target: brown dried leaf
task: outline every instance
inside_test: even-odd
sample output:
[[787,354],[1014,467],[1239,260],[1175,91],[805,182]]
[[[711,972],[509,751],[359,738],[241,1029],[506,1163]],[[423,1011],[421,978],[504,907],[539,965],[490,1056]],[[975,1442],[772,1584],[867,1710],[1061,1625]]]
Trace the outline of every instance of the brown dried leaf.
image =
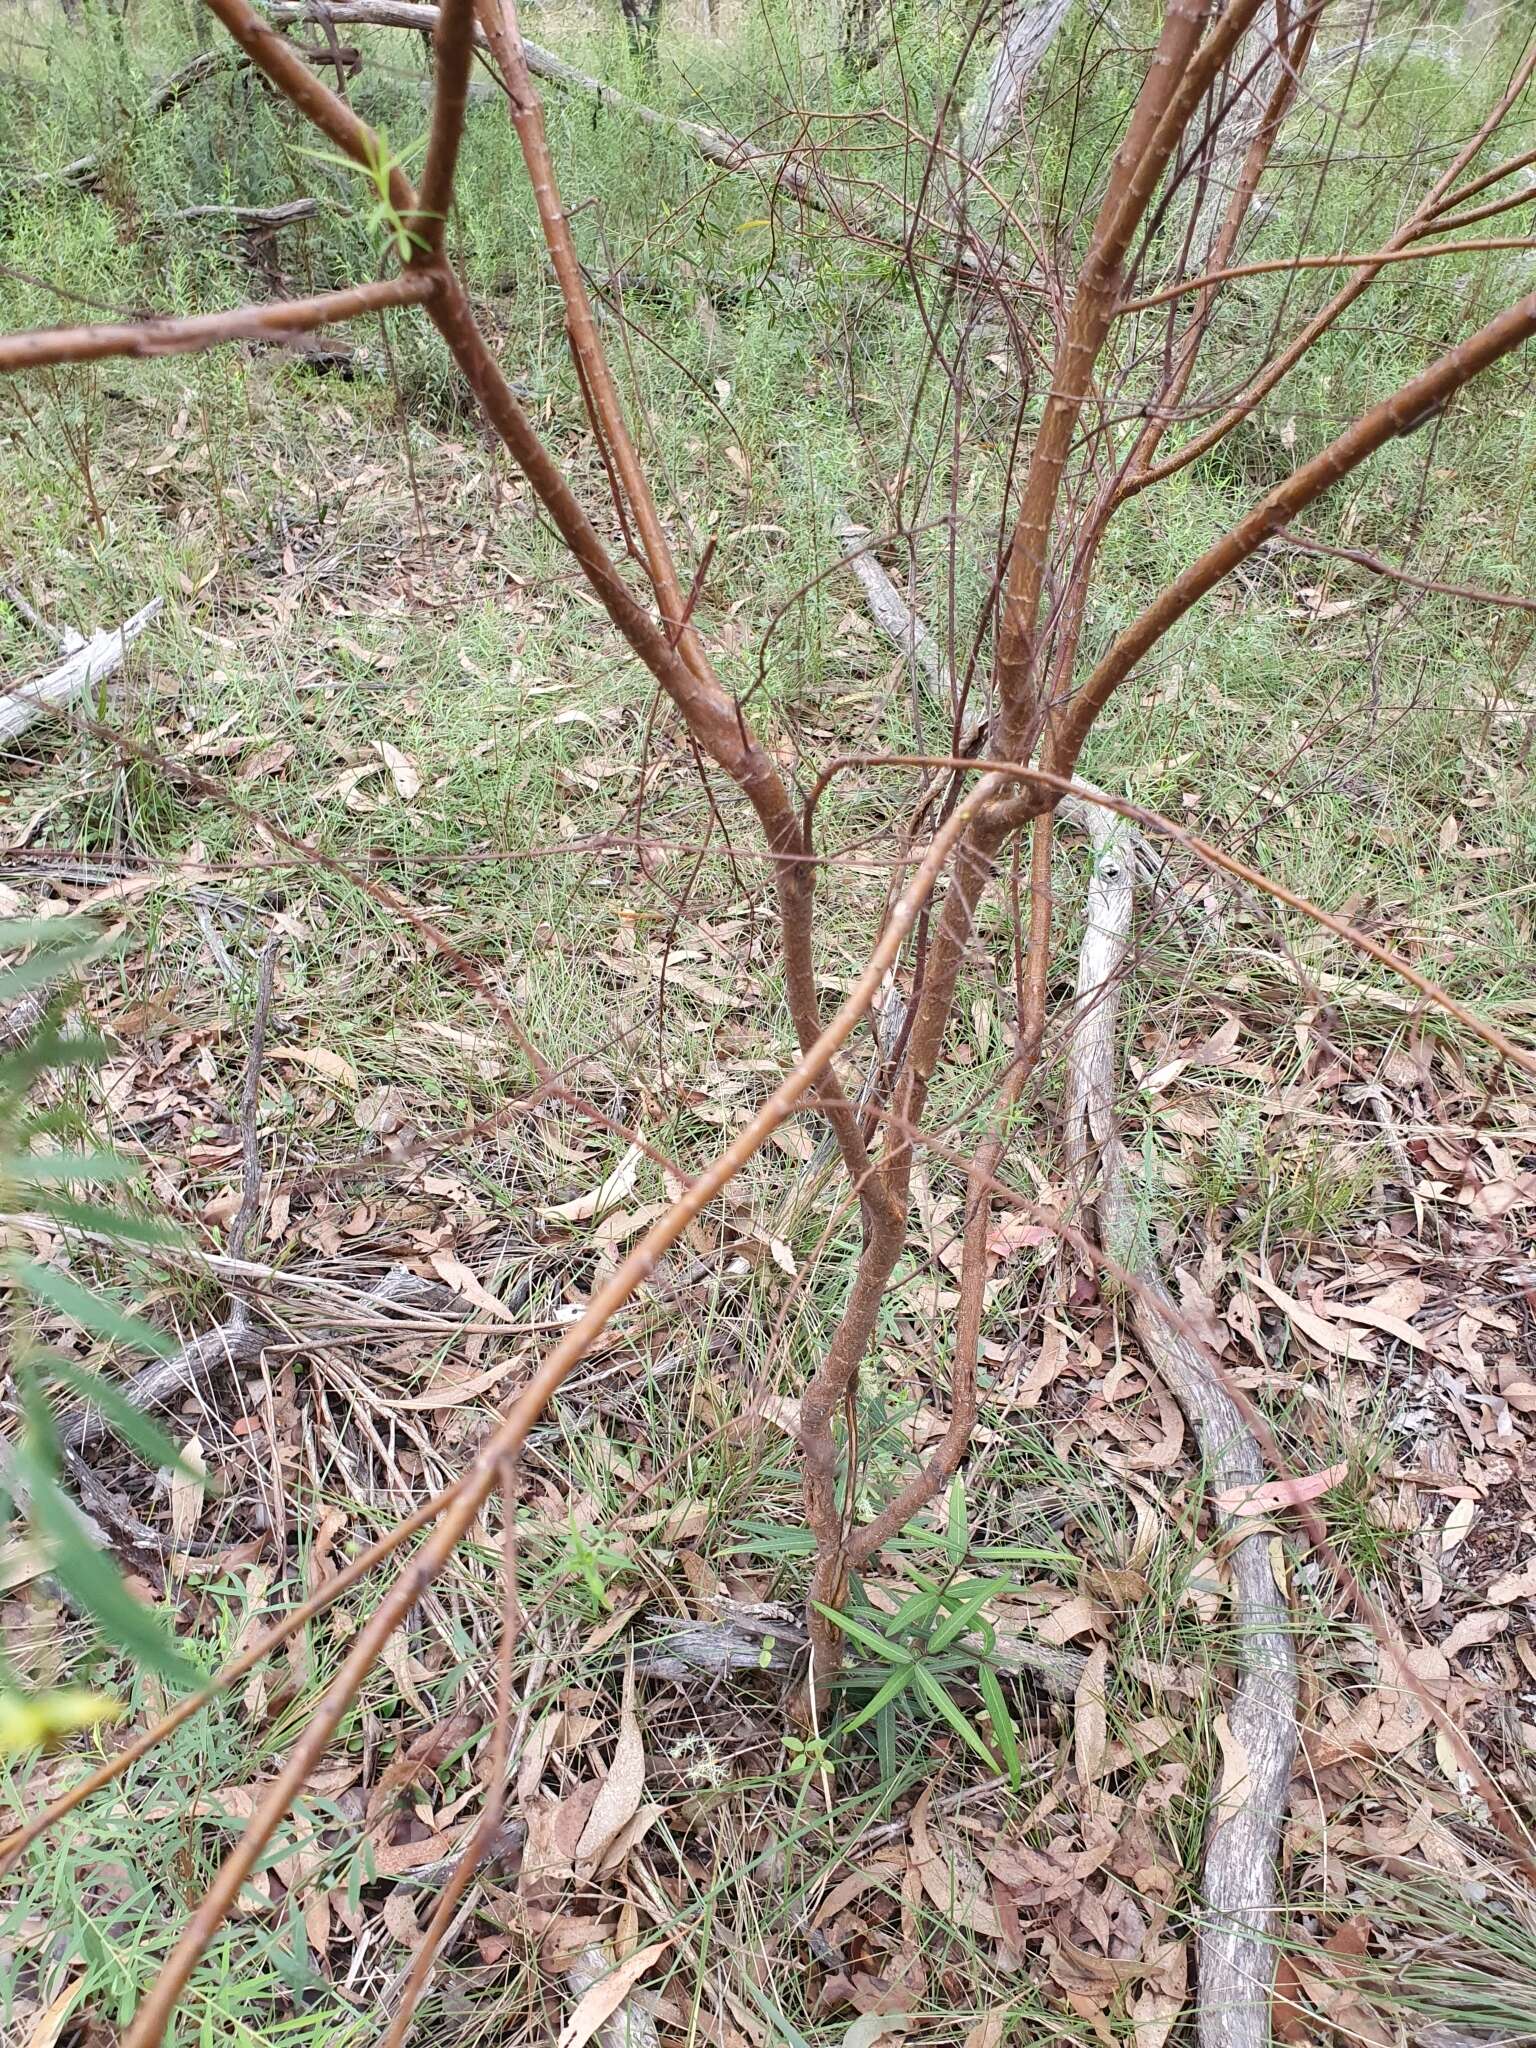
[[1007,2022],[1000,2016],[992,2015],[981,2020],[965,2037],[964,2048],[1000,2048],[1005,2036]]
[[578,1869],[589,1873],[598,1865],[609,1846],[634,1818],[640,1806],[645,1780],[645,1756],[640,1726],[627,1699],[621,1713],[620,1731],[609,1771],[600,1789],[576,1847],[574,1862]]
[[662,1939],[637,1950],[584,1992],[573,2009],[559,2035],[558,2048],[583,2048],[616,2012],[643,1975],[672,1945],[670,1939]]
[[1305,1306],[1292,1295],[1287,1293],[1262,1273],[1254,1272],[1251,1280],[1286,1316],[1293,1326],[1311,1342],[1332,1356],[1362,1362],[1371,1362],[1376,1354],[1357,1337]]
[[269,1057],[280,1062],[303,1065],[325,1078],[356,1092],[358,1087],[358,1078],[355,1070],[345,1058],[325,1046],[275,1048]]
[[1220,1490],[1213,1496],[1216,1507],[1224,1514],[1244,1517],[1265,1516],[1299,1504],[1314,1501],[1342,1482],[1348,1475],[1349,1467],[1347,1460],[1313,1474],[1293,1475],[1263,1483],[1251,1488],[1239,1486]]
[[389,741],[378,739],[374,743],[389,774],[397,793],[403,802],[410,802],[418,795],[422,785],[421,774],[414,760]]
[[181,1462],[188,1470],[174,1470],[170,1482],[169,1514],[173,1545],[184,1551],[196,1528],[201,1514],[204,1493],[202,1478],[207,1469],[203,1446],[195,1433],[180,1447]]
[[1079,1782],[1085,1786],[1095,1783],[1104,1772],[1107,1744],[1106,1685],[1109,1653],[1107,1644],[1100,1643],[1088,1654],[1074,1697],[1074,1760]]
[[595,1187],[561,1204],[539,1208],[538,1213],[545,1221],[584,1222],[597,1217],[626,1199],[634,1188],[644,1154],[638,1145],[631,1144],[610,1174]]
[[1188,1985],[1188,1958],[1186,1945],[1180,1940],[1166,1940],[1156,1945],[1148,1957],[1147,1975],[1128,2000],[1127,2010],[1133,2022],[1133,2048],[1162,2048],[1186,2004]]
[[987,1893],[986,1873],[963,1847],[935,1838],[928,1825],[928,1808],[933,1793],[930,1785],[917,1802],[909,1818],[913,1862],[923,1889],[937,1910],[951,1922],[990,1939],[1003,1939],[1003,1927]]

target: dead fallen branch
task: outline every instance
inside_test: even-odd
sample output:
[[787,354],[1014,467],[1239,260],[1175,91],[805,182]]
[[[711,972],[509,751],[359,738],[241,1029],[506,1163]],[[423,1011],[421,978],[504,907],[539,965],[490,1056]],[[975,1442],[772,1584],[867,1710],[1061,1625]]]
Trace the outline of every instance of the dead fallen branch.
[[933,695],[941,702],[949,701],[951,680],[948,663],[928,626],[912,609],[876,555],[869,530],[854,523],[840,507],[833,527],[843,551],[843,561],[858,579],[874,622],[904,655],[910,672],[920,669]]
[[[266,1345],[283,1340],[280,1328],[239,1300],[226,1321],[194,1339],[177,1352],[146,1365],[119,1389],[126,1400],[143,1411],[162,1409],[187,1392],[206,1385],[217,1372],[255,1367]],[[396,1265],[359,1298],[359,1306],[375,1312],[404,1307],[441,1307],[455,1298],[450,1289]],[[60,1436],[66,1448],[76,1450],[109,1428],[97,1409],[80,1408],[61,1419]],[[306,1333],[305,1345],[319,1348],[329,1341],[339,1341],[347,1332],[340,1328]],[[408,1322],[396,1327],[410,1329]]]
[[1029,88],[1071,10],[1074,0],[1025,0],[1006,18],[993,58],[961,116],[959,150],[964,159],[979,160],[1005,142],[1020,119]]
[[[173,108],[193,87],[216,75],[242,66],[244,61],[238,52],[225,46],[219,46],[203,52],[165,79],[151,94],[139,115],[142,120],[154,119]],[[56,174],[61,181],[83,190],[90,190],[99,182],[109,150],[104,146],[73,161]]]
[[[1296,1744],[1297,1673],[1287,1604],[1270,1562],[1270,1531],[1219,1510],[1231,1576],[1233,1656],[1238,1675],[1235,1697],[1217,1724],[1223,1767],[1206,1843],[1199,1953],[1200,2034],[1204,2048],[1267,2048],[1269,1992],[1277,1950],[1277,1856]],[[1096,810],[1090,824],[1094,858],[1077,979],[1077,1012],[1068,1056],[1067,1137],[1074,1164],[1093,1194],[1105,1249],[1141,1283],[1130,1296],[1130,1316],[1146,1357],[1177,1400],[1199,1443],[1212,1492],[1250,1496],[1267,1476],[1262,1454],[1238,1409],[1174,1310],[1150,1248],[1140,1181],[1119,1137],[1114,1116],[1117,1028],[1134,908],[1134,873],[1125,827],[1111,812]]]
[[157,597],[117,629],[97,632],[84,641],[72,632],[64,636],[68,658],[48,675],[8,690],[0,699],[0,746],[14,743],[42,716],[62,711],[121,666],[128,649],[162,609],[163,600]]
[[[684,117],[663,113],[572,65],[545,48],[522,37],[522,49],[529,69],[537,78],[564,91],[590,97],[604,107],[685,142],[709,163],[734,174],[755,173],[786,187],[798,199],[819,208],[824,204],[809,173],[785,154],[760,147],[725,131]],[[433,32],[436,27],[440,8],[423,0],[337,0],[323,9],[326,17],[337,24]],[[280,26],[319,19],[319,14],[306,0],[282,0],[269,9],[269,18]],[[478,48],[489,48],[483,29],[477,25],[473,35]]]
[[266,235],[316,217],[320,211],[320,202],[314,197],[302,196],[292,200],[265,206],[250,206],[227,203],[191,205],[173,211],[164,217],[171,220],[222,220],[249,234]]
[[[716,1681],[728,1676],[770,1675],[783,1681],[801,1675],[810,1646],[803,1616],[777,1603],[749,1603],[721,1600],[718,1620],[684,1624],[645,1644],[636,1654],[636,1670],[654,1678],[677,1682],[703,1674]],[[961,1636],[960,1645],[1010,1676],[1031,1678],[1050,1696],[1065,1703],[1074,1700],[1086,1660],[1080,1653],[1036,1641],[1011,1629],[998,1631],[991,1642],[974,1633]]]

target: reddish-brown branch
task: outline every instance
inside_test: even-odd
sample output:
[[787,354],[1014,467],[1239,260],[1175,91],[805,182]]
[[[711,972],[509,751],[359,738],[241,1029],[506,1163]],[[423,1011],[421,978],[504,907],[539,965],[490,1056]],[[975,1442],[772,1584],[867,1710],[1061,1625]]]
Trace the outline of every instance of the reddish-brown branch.
[[528,65],[514,0],[478,0],[479,25],[506,89],[510,111],[565,308],[568,340],[595,414],[594,427],[606,441],[640,535],[641,545],[668,637],[696,676],[713,682],[707,656],[689,618],[671,550],[633,440],[592,311],[548,143],[542,105]]
[[[842,1637],[824,1610],[840,1606],[851,1559],[837,1499],[836,1420],[855,1397],[860,1368],[876,1332],[882,1302],[905,1241],[913,1154],[898,1137],[888,1139],[877,1169],[886,1204],[864,1244],[847,1301],[824,1358],[801,1398],[800,1427],[806,1517],[817,1544],[809,1589],[808,1629],[812,1647],[812,1684],[818,1691],[837,1673]],[[996,849],[1006,833],[997,830],[983,838],[974,832],[958,848],[955,869],[917,995],[892,1124],[897,1133],[920,1124],[980,901],[991,878]]]
[[417,215],[412,227],[425,257],[440,256],[467,110],[469,74],[473,56],[474,0],[442,0],[434,30],[435,74],[430,126]]
[[952,850],[1001,783],[986,776],[935,836],[849,996],[811,1049],[802,1055],[730,1144],[653,1226],[595,1292],[582,1316],[540,1365],[509,1413],[478,1452],[422,1549],[361,1626],[337,1675],[317,1704],[247,1827],[227,1855],[124,2034],[122,2048],[158,2048],[192,1970],[238,1898],[241,1886],[327,1748],[338,1724],[388,1641],[456,1549],[508,1460],[515,1458],[554,1394],[666,1252],[828,1073],[834,1055],[866,1014]]
[[1369,266],[1383,267],[1396,263],[1459,255],[1536,248],[1536,238],[1494,236],[1439,243],[1417,243],[1405,248],[1384,247],[1375,251],[1329,255],[1313,254],[1263,260],[1212,270],[1116,307],[1116,318],[1139,313],[1198,291],[1243,278],[1306,270]]
[[[0,1866],[6,1869],[53,1824],[124,1773],[305,1626],[327,1610],[440,1515],[467,1482],[465,1474],[421,1504],[386,1533],[342,1565],[320,1589],[265,1630],[197,1692],[176,1703],[156,1722],[54,1799],[22,1827],[0,1840]],[[1426,998],[1514,1064],[1536,1075],[1536,1059],[1423,976],[1406,960],[1347,923],[1148,808],[1042,770],[1009,768],[1008,775],[1059,796],[1070,795],[1107,809],[1179,845],[1211,867],[1292,908],[1405,979]],[[856,754],[830,761],[807,802],[811,811],[833,777],[849,768],[920,766],[981,772],[1005,766],[967,756],[895,756]],[[1062,1224],[1063,1235],[1119,1283],[1135,1285],[1100,1249]],[[997,1178],[994,1168],[986,1192],[1034,1211],[1032,1199]],[[1284,1477],[1286,1468],[1271,1437],[1264,1446],[1273,1470]],[[942,1157],[952,1156],[938,1139],[925,1135],[923,1142]],[[974,1162],[955,1156],[955,1163],[968,1167]]]
[[0,373],[27,371],[59,364],[123,357],[147,358],[200,351],[232,341],[269,338],[307,331],[400,306],[424,303],[436,288],[431,276],[414,273],[300,299],[244,307],[210,315],[149,318],[139,322],[84,325],[30,331],[0,338]]
[[[1037,624],[1053,522],[1076,426],[1090,393],[1094,365],[1109,330],[1121,264],[1164,170],[1198,104],[1262,1],[1232,0],[1209,37],[1200,41],[1212,0],[1170,0],[1159,42],[1114,164],[1078,281],[1015,523],[995,661],[999,701],[992,748],[1000,758],[1022,757],[1036,720],[1030,689],[1038,655]],[[904,1240],[911,1160],[905,1148],[887,1143],[880,1172],[890,1216],[868,1234],[850,1295],[824,1360],[801,1401],[801,1435],[808,1519],[817,1541],[809,1617],[815,1685],[823,1685],[836,1668],[841,1638],[822,1610],[837,1607],[851,1555],[836,1501],[835,1417],[854,1397],[861,1362],[873,1338],[883,1297]],[[1020,798],[1005,823],[979,828],[957,854],[956,870],[917,992],[896,1103],[897,1128],[920,1123],[979,904],[992,875],[996,853],[1019,811],[1044,807],[1039,796]],[[953,1418],[944,1453],[957,1464],[964,1447],[955,1448]],[[957,1398],[964,1421],[965,1383],[957,1378]]]
[[1484,587],[1430,578],[1413,573],[1366,550],[1330,544],[1283,527],[1276,530],[1275,538],[1306,554],[1350,562],[1380,576],[1428,593],[1536,613],[1536,598],[1510,593],[1498,592]]
[[[1208,254],[1217,265],[1228,262],[1248,218],[1277,137],[1299,91],[1302,76],[1314,45],[1319,14],[1315,10],[1298,26],[1285,53],[1280,74],[1250,142],[1235,185]],[[1171,415],[1181,401],[1200,356],[1215,308],[1214,293],[1207,293],[1180,339],[1163,386],[1127,464],[1132,473],[1150,464]],[[1117,497],[1114,487],[1106,489],[1096,510],[1094,531],[1084,539],[1086,552],[1077,569],[1076,581],[1085,584]],[[1068,676],[1075,661],[1082,616],[1061,650],[1057,672]]]
[[472,1837],[445,1884],[401,1989],[399,2005],[378,2048],[401,2048],[459,1904],[496,1839],[505,1805],[515,1717],[512,1678],[514,1649],[522,1624],[517,1592],[516,1464],[510,1456],[504,1461],[498,1478],[502,1519],[501,1612],[492,1738],[487,1759],[481,1814]]
[[[1374,259],[1365,265],[1259,373],[1223,415],[1158,463],[1140,466],[1118,487],[1117,502],[1122,502],[1201,458],[1240,425],[1379,276],[1382,263]],[[1534,42],[1501,99],[1435,184],[1406,224],[1383,246],[1389,252],[1419,239],[1436,216],[1454,197],[1455,180],[1476,157],[1536,76],[1536,46]],[[1506,175],[1509,167],[1504,165],[1496,175]]]
[[[755,176],[772,186],[782,185],[805,205],[824,210],[828,204],[818,189],[815,174],[779,150],[761,147],[752,141],[683,117],[664,113],[583,72],[535,43],[524,43],[530,70],[548,83],[582,94],[658,132],[669,134],[686,143],[717,168],[733,174]],[[331,22],[430,32],[435,28],[438,7],[420,0],[327,0],[325,13]],[[298,23],[311,17],[311,0],[279,0],[270,13],[275,23]]]
[[[775,764],[747,725],[738,706],[712,678],[701,680],[627,586],[559,469],[532,428],[478,328],[458,279],[443,269],[438,292],[427,308],[494,427],[508,446],[615,625],[681,712],[697,746],[735,781],[752,804],[774,856],[788,1000],[801,1047],[814,1042],[821,1028],[813,945],[814,864],[804,861],[799,822]],[[833,1075],[823,1089],[823,1106],[851,1177],[862,1182],[869,1159],[850,1105]],[[865,1199],[866,1221],[880,1197],[874,1188]]]
[[1031,848],[1029,937],[1018,1045],[992,1113],[989,1129],[968,1172],[958,1308],[950,1380],[950,1416],[943,1435],[927,1461],[868,1523],[853,1531],[846,1544],[849,1567],[860,1570],[941,1492],[958,1469],[974,1431],[977,1413],[977,1378],[984,1317],[993,1182],[1008,1141],[1012,1116],[1037,1065],[1044,1038],[1053,905],[1051,870],[1054,817],[1048,810],[1034,819]]
[[1071,795],[1088,804],[1108,810],[1186,849],[1205,863],[1294,910],[1403,979],[1431,1004],[1516,1067],[1536,1078],[1536,1055],[1420,972],[1410,961],[1360,929],[1159,813],[1053,770],[1009,763],[989,756],[887,753],[851,753],[836,757],[824,767],[807,801],[812,811],[833,779],[850,768],[938,768],[1000,775],[1030,785],[1027,795],[997,802],[983,820],[983,830],[1017,829],[1058,798]]
[[1235,0],[1203,49],[1199,41],[1211,0],[1170,0],[1158,45],[1116,157],[1082,265],[1020,499],[999,616],[995,669],[999,706],[994,736],[995,752],[1021,756],[1038,722],[1031,691],[1039,653],[1038,618],[1049,556],[1050,536],[1075,430],[1090,394],[1095,363],[1109,331],[1124,257],[1186,122],[1233,43],[1257,11],[1261,0]]
[[1045,765],[1058,774],[1071,775],[1091,727],[1111,694],[1175,623],[1274,533],[1390,440],[1423,424],[1473,377],[1536,334],[1536,292],[1505,311],[1354,422],[1323,451],[1259,501],[1241,521],[1169,584],[1119,637],[1054,720],[1044,754]]
[[[344,100],[322,83],[301,54],[244,0],[205,0],[205,4],[265,76],[307,119],[359,165],[368,169],[380,160],[380,144],[375,133]],[[391,204],[399,215],[406,218],[417,212],[421,203],[404,170],[393,164],[387,177]]]

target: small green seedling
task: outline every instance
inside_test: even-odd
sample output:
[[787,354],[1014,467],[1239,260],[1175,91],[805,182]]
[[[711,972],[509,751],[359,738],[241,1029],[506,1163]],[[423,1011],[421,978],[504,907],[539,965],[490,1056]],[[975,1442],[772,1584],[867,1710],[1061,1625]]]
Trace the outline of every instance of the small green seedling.
[[412,223],[441,216],[414,211],[408,220],[396,206],[391,189],[391,177],[395,170],[405,171],[423,151],[427,140],[424,135],[398,153],[391,151],[386,130],[382,127],[365,141],[365,157],[361,160],[334,152],[304,149],[301,154],[349,173],[361,174],[368,182],[375,197],[363,219],[370,236],[383,235],[385,246],[402,263],[409,262],[414,252],[427,252],[430,244]]

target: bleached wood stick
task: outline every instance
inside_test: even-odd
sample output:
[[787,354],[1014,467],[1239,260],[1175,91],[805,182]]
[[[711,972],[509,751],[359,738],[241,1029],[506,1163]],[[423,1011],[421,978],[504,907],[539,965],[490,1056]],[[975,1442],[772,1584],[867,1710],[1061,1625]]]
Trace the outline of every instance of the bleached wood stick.
[[162,609],[163,599],[157,597],[116,630],[99,631],[77,645],[60,666],[42,678],[7,689],[0,685],[0,746],[12,744],[43,715],[64,710],[122,664],[128,648]]
[[[1198,1939],[1200,2048],[1269,2048],[1269,2002],[1282,1923],[1276,1865],[1296,1747],[1297,1672],[1288,1602],[1275,1577],[1269,1532],[1222,1509],[1216,1520],[1231,1572],[1232,1660],[1238,1681],[1225,1715],[1222,1773],[1206,1835]],[[1073,1165],[1086,1186],[1095,1178],[1101,1241],[1120,1267],[1139,1283],[1128,1297],[1130,1315],[1146,1360],[1175,1397],[1197,1440],[1213,1491],[1221,1495],[1252,1493],[1267,1476],[1259,1446],[1202,1347],[1186,1334],[1149,1243],[1143,1184],[1119,1135],[1114,1110],[1118,1069],[1117,1026],[1134,909],[1134,861],[1126,827],[1115,815],[1089,806],[1088,828],[1095,856],[1079,958],[1076,1013],[1068,1058],[1067,1135]]]
[[1073,5],[1073,0],[1040,0],[1040,4],[1022,6],[1006,23],[990,66],[966,107],[960,125],[960,150],[966,161],[977,162],[998,146],[1020,119],[1027,91]]

